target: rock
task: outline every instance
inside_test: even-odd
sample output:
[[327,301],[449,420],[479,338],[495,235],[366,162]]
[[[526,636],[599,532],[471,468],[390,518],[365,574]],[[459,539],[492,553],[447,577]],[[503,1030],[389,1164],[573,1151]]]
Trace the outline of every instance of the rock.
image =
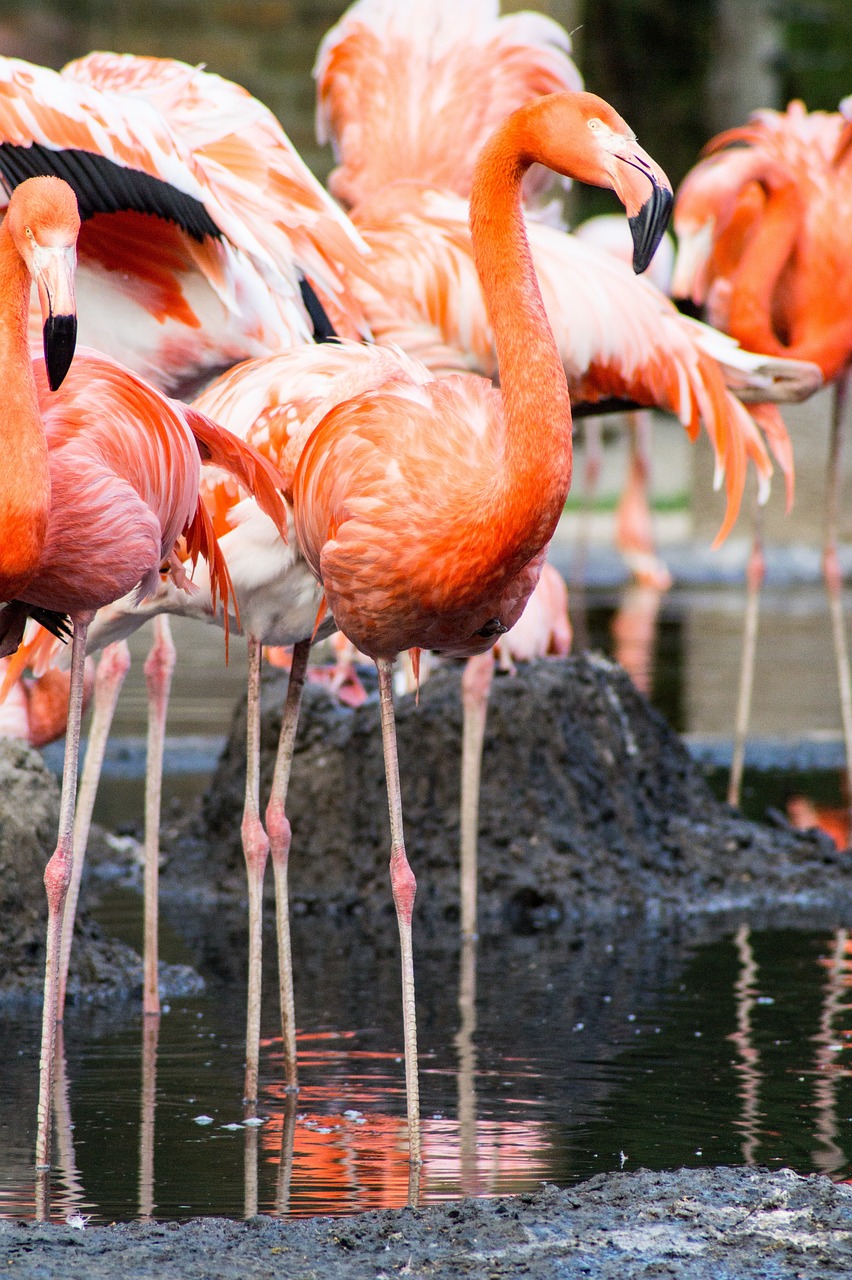
[[[480,932],[537,931],[596,914],[691,912],[773,903],[851,900],[852,878],[845,859],[825,836],[751,823],[715,799],[682,743],[619,667],[596,655],[536,662],[494,681],[486,734],[480,819]],[[368,929],[393,921],[387,866],[389,834],[378,706],[374,701],[354,711],[339,705],[320,687],[307,686],[287,806],[294,834],[289,878],[295,911],[357,913]],[[458,918],[458,824],[461,721],[460,666],[442,668],[422,689],[418,707],[411,696],[398,700],[397,717],[407,848],[418,882],[416,910],[421,935],[455,939],[446,925]],[[201,859],[173,858],[172,871],[245,893],[240,824],[243,806],[245,707],[235,717],[230,739],[203,804],[199,828]],[[262,741],[262,805],[267,798],[287,679],[276,677],[265,684]]]
[[[0,972],[0,1012],[11,1013],[21,1004],[35,1004],[41,1001],[44,971],[47,906],[43,877],[45,865],[56,843],[59,818],[59,784],[38,753],[19,740],[0,739]],[[99,926],[78,912],[67,995],[71,1002],[95,1003],[142,992],[142,963],[140,957],[127,945],[106,937]],[[183,993],[200,990],[204,982],[187,966],[163,966],[162,978],[168,990]]]
[[44,967],[44,933],[47,913],[43,876],[45,864],[56,838],[59,810],[59,786],[37,752],[15,739],[2,739],[0,743],[0,921],[3,961],[0,967],[0,998],[20,992],[21,987]]
[[825,1177],[802,1178],[789,1170],[721,1169],[604,1174],[563,1191],[550,1186],[514,1197],[474,1198],[422,1207],[367,1212],[346,1218],[316,1217],[301,1220],[258,1215],[241,1222],[209,1217],[182,1223],[87,1224],[82,1215],[59,1224],[0,1223],[0,1245],[10,1275],[26,1280],[51,1280],[79,1274],[94,1280],[124,1274],[139,1278],[215,1276],[221,1280],[258,1280],[273,1275],[283,1277],[334,1276],[336,1280],[372,1280],[377,1276],[429,1276],[431,1280],[488,1280],[521,1275],[531,1280],[567,1280],[678,1277],[682,1280],[795,1280],[805,1277],[848,1278],[852,1264],[852,1190]]

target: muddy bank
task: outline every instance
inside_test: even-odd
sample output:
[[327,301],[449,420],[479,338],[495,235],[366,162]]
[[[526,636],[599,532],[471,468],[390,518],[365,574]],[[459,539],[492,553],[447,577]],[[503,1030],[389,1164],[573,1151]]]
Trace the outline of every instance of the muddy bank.
[[327,1276],[342,1280],[372,1280],[380,1276],[421,1276],[436,1280],[490,1280],[522,1274],[536,1280],[571,1280],[592,1275],[607,1280],[676,1276],[681,1280],[780,1280],[808,1277],[845,1277],[852,1273],[852,1189],[819,1176],[801,1178],[792,1172],[724,1169],[602,1175],[564,1192],[548,1186],[536,1194],[489,1200],[465,1200],[436,1207],[365,1213],[355,1218],[288,1221],[259,1217],[240,1223],[218,1219],[197,1219],[184,1225],[133,1225],[75,1228],[0,1223],[0,1263],[15,1277],[87,1277],[208,1277],[212,1280]]

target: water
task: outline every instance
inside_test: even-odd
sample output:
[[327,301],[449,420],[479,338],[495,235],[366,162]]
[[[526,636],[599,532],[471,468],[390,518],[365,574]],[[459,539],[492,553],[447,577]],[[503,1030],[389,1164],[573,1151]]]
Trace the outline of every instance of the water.
[[[844,929],[757,931],[744,924],[711,941],[654,955],[654,939],[613,940],[588,964],[548,942],[523,951],[508,942],[509,964],[483,953],[475,1029],[427,962],[420,974],[421,1077],[424,1148],[423,1201],[525,1191],[546,1180],[565,1187],[604,1170],[749,1163],[852,1178],[852,1050],[847,991],[852,980],[852,944]],[[299,989],[299,1096],[290,1107],[277,1079],[281,1046],[274,1033],[264,1039],[259,1129],[242,1126],[242,1012],[239,998],[219,991],[173,1004],[158,1023],[144,1028],[135,1010],[97,1018],[69,1017],[59,1095],[53,1217],[86,1214],[105,1222],[152,1216],[344,1213],[405,1204],[408,1183],[400,1034],[385,981],[359,996],[345,979],[339,987]],[[0,1216],[32,1216],[37,1020],[31,1017],[0,1045]],[[627,961],[643,970],[641,984],[622,967]]]

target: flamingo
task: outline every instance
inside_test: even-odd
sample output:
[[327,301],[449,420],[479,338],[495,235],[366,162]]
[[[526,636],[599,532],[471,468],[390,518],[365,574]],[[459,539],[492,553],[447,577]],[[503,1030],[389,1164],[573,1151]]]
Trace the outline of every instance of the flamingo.
[[[232,467],[279,521],[283,516],[274,469],[198,413],[172,401],[102,354],[75,350],[74,248],[80,224],[76,198],[69,185],[54,176],[23,181],[12,194],[0,234],[0,314],[2,318],[2,371],[9,393],[0,416],[6,444],[0,476],[0,507],[10,515],[0,578],[0,597],[10,601],[0,613],[0,657],[19,646],[27,616],[51,620],[62,630],[64,615],[70,615],[73,628],[70,695],[58,843],[45,871],[48,917],[36,1159],[39,1169],[49,1169],[51,1088],[56,1030],[58,961],[61,921],[70,873],[83,677],[88,626],[95,609],[135,589],[143,595],[157,583],[163,561],[180,582],[188,581],[172,549],[183,533],[193,559],[205,555],[216,594],[229,595],[228,574],[198,495],[201,456]],[[45,358],[32,361],[26,337],[30,281],[35,279],[44,315]],[[18,469],[25,456],[29,470]]]
[[558,173],[615,189],[633,222],[636,270],[646,266],[665,224],[669,183],[616,112],[597,96],[574,92],[547,95],[514,112],[486,145],[476,165],[471,202],[471,233],[497,345],[502,395],[477,378],[458,377],[422,384],[402,382],[352,398],[327,413],[307,441],[295,469],[292,506],[299,544],[337,624],[358,649],[377,661],[391,831],[391,880],[401,942],[409,1153],[413,1172],[420,1164],[419,1103],[411,923],[416,882],[405,853],[391,685],[393,660],[400,651],[427,648],[465,656],[484,651],[517,620],[538,578],[571,481],[571,407],[561,358],[546,318],[529,253],[520,200],[520,182],[536,159]]
[[[59,73],[14,58],[0,58],[0,204],[24,177],[49,173],[65,178],[76,192],[83,224],[78,239],[77,291],[81,301],[81,340],[117,358],[166,392],[192,393],[221,370],[243,359],[340,334],[363,335],[368,331],[359,305],[342,277],[357,278],[365,267],[365,247],[353,226],[305,166],[272,113],[237,84],[175,60],[96,53],[70,63]],[[165,615],[158,620],[146,668],[149,709],[149,744],[146,780],[146,867],[153,872],[158,860],[160,772],[169,686],[176,657]],[[96,753],[102,754],[127,657],[123,653],[106,668],[118,682],[97,703],[86,787],[93,797],[97,786]],[[145,1011],[158,1007],[156,947],[146,943]],[[64,932],[60,989],[64,991],[74,913],[70,910]],[[156,896],[146,891],[146,940],[156,936]],[[83,839],[88,823],[82,815],[78,832]]]
[[[329,180],[330,190],[346,204],[371,253],[380,286],[364,278],[351,282],[378,341],[398,343],[438,373],[467,369],[495,379],[497,364],[492,325],[475,266],[467,217],[474,157],[508,103],[526,104],[553,87],[572,88],[580,82],[567,33],[552,20],[531,13],[499,17],[497,0],[477,0],[460,14],[452,0],[411,0],[393,7],[376,0],[357,0],[323,40],[316,61],[319,139],[332,141],[338,163]],[[554,220],[552,203],[543,221],[527,219],[526,231],[545,306],[559,348],[576,416],[632,402],[674,412],[694,439],[703,420],[728,487],[727,511],[717,542],[728,533],[740,505],[747,453],[759,469],[764,494],[772,467],[753,421],[724,384],[729,381],[744,398],[800,398],[820,380],[817,369],[754,357],[723,336],[680,315],[658,288],[600,249],[569,235]],[[483,673],[473,666],[463,679],[464,725],[461,908],[463,936],[475,933],[475,833],[478,784],[475,746],[484,729]],[[671,585],[670,573],[655,553],[645,492],[648,467],[647,420],[634,429],[629,482],[619,514],[618,537],[638,578],[660,590]],[[761,420],[792,491],[792,467],[786,432],[778,414],[767,408]],[[538,215],[549,182],[537,167],[535,183],[524,180],[525,201]]]
[[[67,724],[68,700],[70,678],[67,672],[52,668],[38,678],[16,680],[0,707],[0,737],[21,738],[37,749],[63,737]],[[94,688],[94,663],[87,658],[84,681],[83,708],[87,706]],[[10,659],[1,659],[0,664],[0,684],[4,680]]]
[[[680,243],[674,283],[677,291],[706,306],[714,319],[737,339],[771,355],[812,361],[835,388],[827,482],[823,567],[832,620],[848,776],[852,782],[852,691],[842,606],[842,584],[837,555],[837,525],[843,416],[852,357],[852,276],[847,255],[852,229],[852,119],[842,113],[809,112],[796,100],[784,111],[758,110],[747,124],[720,134],[707,145],[706,155],[686,178],[679,194],[676,227]],[[759,590],[765,571],[760,530],[756,531],[747,574],[749,594],[734,756],[729,787],[729,801],[738,801],[750,704]]]

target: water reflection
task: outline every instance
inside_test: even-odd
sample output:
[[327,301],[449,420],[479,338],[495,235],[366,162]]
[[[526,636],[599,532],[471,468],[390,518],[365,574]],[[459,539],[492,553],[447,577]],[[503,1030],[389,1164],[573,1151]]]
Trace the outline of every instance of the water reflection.
[[839,1056],[845,1047],[842,1039],[838,1041],[835,1023],[839,1013],[849,1007],[841,1003],[847,977],[846,969],[848,936],[846,929],[838,929],[834,936],[829,956],[822,960],[825,970],[825,982],[820,1008],[819,1028],[813,1039],[817,1047],[814,1069],[814,1109],[816,1113],[815,1135],[820,1145],[812,1154],[813,1163],[820,1172],[833,1175],[846,1164],[847,1158],[839,1143],[839,1129],[837,1111],[837,1085],[841,1076],[850,1076],[850,1071],[842,1065]]
[[734,987],[737,1030],[728,1037],[738,1048],[738,1060],[733,1066],[740,1078],[739,1094],[742,1105],[741,1115],[735,1124],[743,1132],[742,1151],[743,1163],[753,1166],[760,1139],[760,1123],[759,1097],[762,1078],[759,1053],[754,1044],[752,1022],[752,1015],[758,994],[757,983],[758,970],[750,940],[750,928],[742,924],[733,938],[741,968]]
[[141,1221],[151,1220],[155,1211],[154,1145],[156,1097],[156,1070],[160,1023],[160,1014],[148,1014],[142,1016],[142,1070],[140,1106],[141,1107],[139,1149],[139,1199],[138,1216]]
[[[531,1190],[545,1180],[562,1186],[620,1165],[623,1151],[629,1168],[746,1163],[852,1177],[852,1070],[845,1060],[850,1046],[848,989],[852,986],[852,940],[845,926],[829,932],[759,931],[743,921],[727,936],[677,953],[661,951],[652,935],[629,942],[624,934],[587,956],[570,948],[531,946],[502,969],[486,954],[477,996],[473,945],[458,970],[452,962],[440,972],[459,983],[423,982],[423,1201]],[[34,1183],[31,1159],[38,1021],[30,1016],[0,1043],[0,1216],[114,1219],[350,1213],[406,1204],[409,1193],[405,1108],[397,1052],[382,1028],[329,1026],[298,1036],[301,1091],[297,1098],[284,1089],[281,1038],[264,1040],[258,1125],[247,1125],[240,1104],[243,1045],[231,1000],[218,991],[151,1019],[124,1012],[83,1022],[78,1010],[65,1025],[56,1078],[57,1161],[51,1191]],[[348,999],[335,1006],[333,972],[326,990],[302,1001],[309,1024],[322,1005],[342,1024]],[[377,992],[391,1022],[397,1001],[390,982]]]

